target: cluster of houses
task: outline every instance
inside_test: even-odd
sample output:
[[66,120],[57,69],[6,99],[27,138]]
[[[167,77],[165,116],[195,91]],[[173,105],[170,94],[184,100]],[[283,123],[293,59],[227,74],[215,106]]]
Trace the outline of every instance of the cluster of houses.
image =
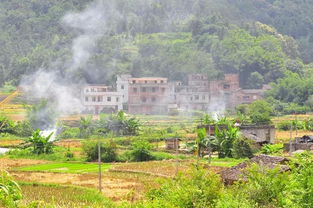
[[166,114],[174,110],[183,111],[190,111],[199,110],[207,112],[217,111],[222,108],[227,109],[231,109],[240,104],[250,103],[254,101],[262,98],[266,89],[243,89],[239,86],[239,74],[225,74],[224,79],[218,80],[209,80],[207,75],[201,74],[189,74],[187,84],[175,81],[171,82],[168,78],[158,77],[147,77],[135,78],[127,74],[117,76],[116,85],[114,87],[102,85],[87,85],[83,87],[82,94],[82,101],[87,111],[96,114],[103,112],[114,112],[123,110],[131,114]]

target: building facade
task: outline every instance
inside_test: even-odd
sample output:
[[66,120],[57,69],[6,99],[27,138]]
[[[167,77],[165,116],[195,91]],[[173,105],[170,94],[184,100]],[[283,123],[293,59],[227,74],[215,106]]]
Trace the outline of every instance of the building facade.
[[247,104],[263,98],[264,93],[267,88],[259,89],[241,89],[239,83],[239,74],[225,74],[223,79],[210,81],[207,75],[201,74],[189,74],[187,84],[177,81],[173,82],[169,82],[167,78],[161,77],[149,77],[135,78],[130,75],[121,75],[117,76],[116,89],[108,86],[98,85],[88,85],[83,88],[82,101],[88,111],[95,113],[106,112],[115,112],[121,110],[134,114],[166,114],[174,109],[180,111],[192,111],[221,112],[227,109],[232,109],[240,104]]
[[88,85],[83,88],[82,93],[82,102],[85,107],[86,112],[91,112],[95,114],[98,114],[102,112],[110,113],[122,110],[123,106],[122,107],[123,99],[122,94],[121,94],[113,89],[112,87],[100,85]]
[[129,78],[129,88],[128,93],[129,91],[128,100],[128,112],[132,114],[166,114],[168,111],[168,105],[170,102],[168,78],[148,77],[143,78]]

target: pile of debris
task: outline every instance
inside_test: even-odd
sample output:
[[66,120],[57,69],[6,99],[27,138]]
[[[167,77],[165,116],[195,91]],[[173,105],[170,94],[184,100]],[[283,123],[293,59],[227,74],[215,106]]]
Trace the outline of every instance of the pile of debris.
[[288,159],[283,157],[271,156],[270,156],[262,154],[257,156],[256,156],[249,160],[239,164],[239,165],[232,167],[221,172],[220,173],[221,176],[225,184],[229,185],[241,179],[242,179],[243,174],[244,170],[252,164],[255,163],[261,166],[264,166],[271,169],[278,167],[279,167],[282,172],[284,172],[290,170],[289,166],[287,165]]

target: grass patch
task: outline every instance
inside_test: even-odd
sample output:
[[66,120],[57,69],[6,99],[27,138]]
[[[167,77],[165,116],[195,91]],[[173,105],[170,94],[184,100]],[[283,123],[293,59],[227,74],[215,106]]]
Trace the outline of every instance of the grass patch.
[[[44,164],[29,166],[19,168],[16,170],[23,171],[42,171],[47,172],[66,173],[93,173],[98,171],[98,164],[88,163],[51,163],[49,164]],[[104,171],[108,170],[111,166],[110,164],[102,164],[102,170]]]
[[70,158],[66,156],[68,149],[63,147],[57,146],[53,148],[53,153],[49,154],[39,154],[41,155],[34,154],[28,149],[14,149],[10,151],[6,154],[9,158],[14,159],[21,159],[19,158],[25,159],[44,160],[62,162],[74,161],[77,162],[83,162],[84,160],[84,158],[79,156],[71,157]]
[[238,165],[238,164],[243,162],[247,160],[248,159],[243,159],[227,158],[217,158],[213,157],[211,160],[211,161],[210,165],[214,166],[223,167],[230,167]]

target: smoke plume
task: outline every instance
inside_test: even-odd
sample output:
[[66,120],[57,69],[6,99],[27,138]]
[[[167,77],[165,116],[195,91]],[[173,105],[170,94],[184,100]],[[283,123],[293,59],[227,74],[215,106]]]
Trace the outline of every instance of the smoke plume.
[[[62,25],[71,32],[75,32],[77,36],[72,43],[72,56],[71,60],[66,60],[66,63],[61,63],[63,69],[65,65],[67,70],[63,71],[57,70],[54,65],[47,69],[39,69],[35,74],[24,76],[21,81],[20,86],[28,99],[35,101],[39,101],[43,100],[47,101],[47,108],[53,109],[56,115],[78,113],[82,112],[84,108],[81,103],[80,96],[80,89],[86,82],[82,79],[75,83],[74,84],[72,74],[76,75],[79,74],[79,69],[84,68],[92,55],[93,55],[98,39],[102,37],[105,33],[109,31],[106,23],[108,22],[109,18],[113,18],[112,14],[116,15],[116,12],[115,12],[101,1],[99,0],[89,5],[86,9],[81,12],[69,13],[64,16],[61,21]],[[46,115],[46,112],[52,112],[42,108],[42,112],[37,113],[41,121],[52,116]],[[42,130],[56,127],[54,122],[49,124],[52,120],[47,120],[44,125],[40,126]]]

